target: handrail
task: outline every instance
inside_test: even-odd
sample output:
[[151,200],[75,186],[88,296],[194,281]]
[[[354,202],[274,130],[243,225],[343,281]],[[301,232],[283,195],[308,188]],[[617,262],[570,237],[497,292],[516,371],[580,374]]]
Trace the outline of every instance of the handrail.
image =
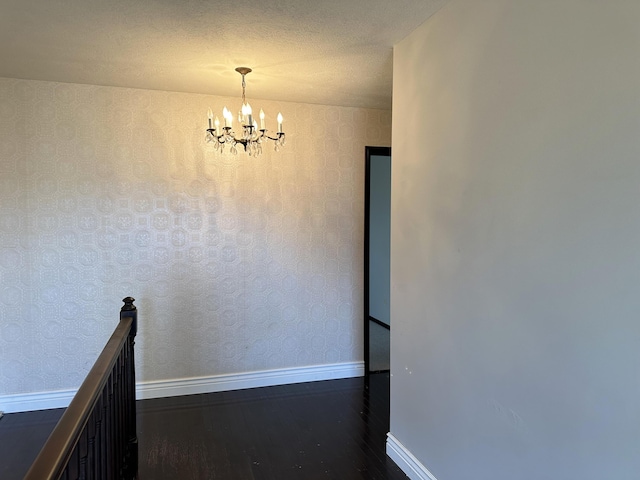
[[[137,310],[133,304],[134,298],[128,297],[123,300],[126,304],[122,307],[120,321],[97,360],[69,405],[26,475],[25,480],[56,480],[62,477],[67,466],[76,452],[80,439],[87,435],[86,431],[89,421],[97,411],[96,407],[104,397],[108,396],[110,401],[114,395],[113,390],[110,386],[119,363],[122,363],[122,387],[131,399],[127,401],[114,400],[115,415],[125,424],[125,439],[110,438],[114,420],[108,418],[96,417],[98,428],[92,427],[94,438],[86,438],[93,448],[95,435],[101,435],[108,441],[119,443],[125,449],[124,456],[129,457],[129,461],[123,457],[121,464],[121,472],[112,472],[112,478],[135,478],[137,470],[137,443],[135,431],[135,374],[133,370],[133,340],[137,332]],[[99,474],[91,474],[100,471],[99,466],[94,466],[89,474],[79,474],[78,478],[99,478]],[[131,350],[130,358],[122,360],[122,353],[128,342]],[[107,411],[107,406],[101,405],[99,410]],[[112,446],[102,445],[111,452]],[[104,464],[106,460],[102,459],[99,463]],[[105,432],[97,432],[101,427]],[[86,453],[87,447],[81,447]],[[130,465],[134,460],[136,465]]]

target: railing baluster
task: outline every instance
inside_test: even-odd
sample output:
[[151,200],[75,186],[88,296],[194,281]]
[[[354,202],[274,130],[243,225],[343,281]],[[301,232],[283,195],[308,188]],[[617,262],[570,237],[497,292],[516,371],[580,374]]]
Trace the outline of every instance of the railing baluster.
[[122,377],[121,366],[122,356],[121,354],[118,360],[116,380],[115,390],[116,402],[116,408],[117,412],[115,420],[116,420],[117,430],[119,433],[116,437],[116,442],[117,446],[116,451],[116,471],[120,477],[122,474],[122,461],[124,453],[122,438],[122,432],[124,431],[122,427],[122,388],[121,375]]
[[77,445],[76,450],[78,458],[78,476],[79,480],[87,480],[87,467],[88,445],[88,429],[86,426],[84,430],[83,430]]
[[95,447],[96,425],[96,409],[94,408],[87,424],[87,455],[86,478],[89,480],[95,480],[95,464],[96,456]]
[[107,464],[107,478],[114,478],[113,465],[113,432],[114,428],[113,423],[113,393],[112,374],[109,376],[106,388],[107,392],[107,406],[106,413],[107,437],[105,445]]
[[101,446],[99,451],[100,453],[100,472],[101,478],[107,478],[107,447],[106,449],[107,441],[107,401],[108,393],[104,390],[101,396]]

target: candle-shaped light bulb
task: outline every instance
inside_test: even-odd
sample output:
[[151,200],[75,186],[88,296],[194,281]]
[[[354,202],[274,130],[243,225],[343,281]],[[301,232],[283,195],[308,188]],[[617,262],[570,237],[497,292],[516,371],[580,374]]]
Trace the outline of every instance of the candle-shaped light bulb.
[[246,106],[247,124],[249,125],[253,125],[252,109],[250,105],[250,104],[247,103]]
[[230,110],[226,107],[225,106],[223,112],[222,110],[222,114],[224,117],[224,124],[225,128],[227,127],[231,128],[233,124],[233,115]]
[[215,127],[216,136],[220,136],[219,130],[220,122],[217,116],[216,115],[214,123]]
[[231,114],[229,110],[228,110],[226,106],[225,106],[223,110],[223,117],[225,120],[225,128],[231,126],[229,125]]
[[213,113],[210,107],[208,110],[208,121],[209,129],[213,129],[212,128]]
[[265,130],[265,121],[264,123],[265,116],[264,111],[261,109],[259,113],[260,123],[260,128],[261,130]]
[[283,117],[281,113],[279,112],[277,116],[278,128],[278,133],[282,133],[283,130],[282,129]]

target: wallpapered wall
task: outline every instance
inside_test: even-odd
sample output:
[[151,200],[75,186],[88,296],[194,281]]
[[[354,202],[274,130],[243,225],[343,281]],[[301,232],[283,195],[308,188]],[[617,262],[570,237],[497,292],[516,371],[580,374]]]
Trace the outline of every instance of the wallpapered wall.
[[[386,111],[253,100],[253,107],[273,116],[282,110],[289,142],[279,154],[267,148],[263,157],[221,155],[203,142],[207,108],[238,107],[239,99],[189,94],[8,79],[0,79],[0,394],[24,393],[78,387],[116,324],[122,297],[132,295],[139,309],[138,380],[148,381],[362,360],[362,274],[364,145],[390,145],[391,113]],[[268,118],[268,129],[276,125]]]

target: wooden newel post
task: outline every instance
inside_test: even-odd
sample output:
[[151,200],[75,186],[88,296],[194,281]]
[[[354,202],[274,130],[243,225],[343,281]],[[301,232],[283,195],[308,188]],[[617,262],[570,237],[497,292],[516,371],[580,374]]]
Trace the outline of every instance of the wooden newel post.
[[136,300],[130,296],[123,299],[124,304],[121,309],[120,316],[121,321],[126,318],[132,318],[132,324],[128,340],[128,345],[126,359],[126,377],[127,403],[126,417],[127,447],[125,455],[123,472],[123,478],[130,480],[137,478],[138,464],[138,444],[136,422],[135,364],[134,357],[134,353],[135,337],[137,333],[137,307],[132,303]]
[[120,319],[132,317],[133,319],[133,324],[131,330],[131,336],[135,337],[137,333],[137,307],[132,303],[136,300],[132,297],[127,297],[123,299],[125,305],[121,308]]

